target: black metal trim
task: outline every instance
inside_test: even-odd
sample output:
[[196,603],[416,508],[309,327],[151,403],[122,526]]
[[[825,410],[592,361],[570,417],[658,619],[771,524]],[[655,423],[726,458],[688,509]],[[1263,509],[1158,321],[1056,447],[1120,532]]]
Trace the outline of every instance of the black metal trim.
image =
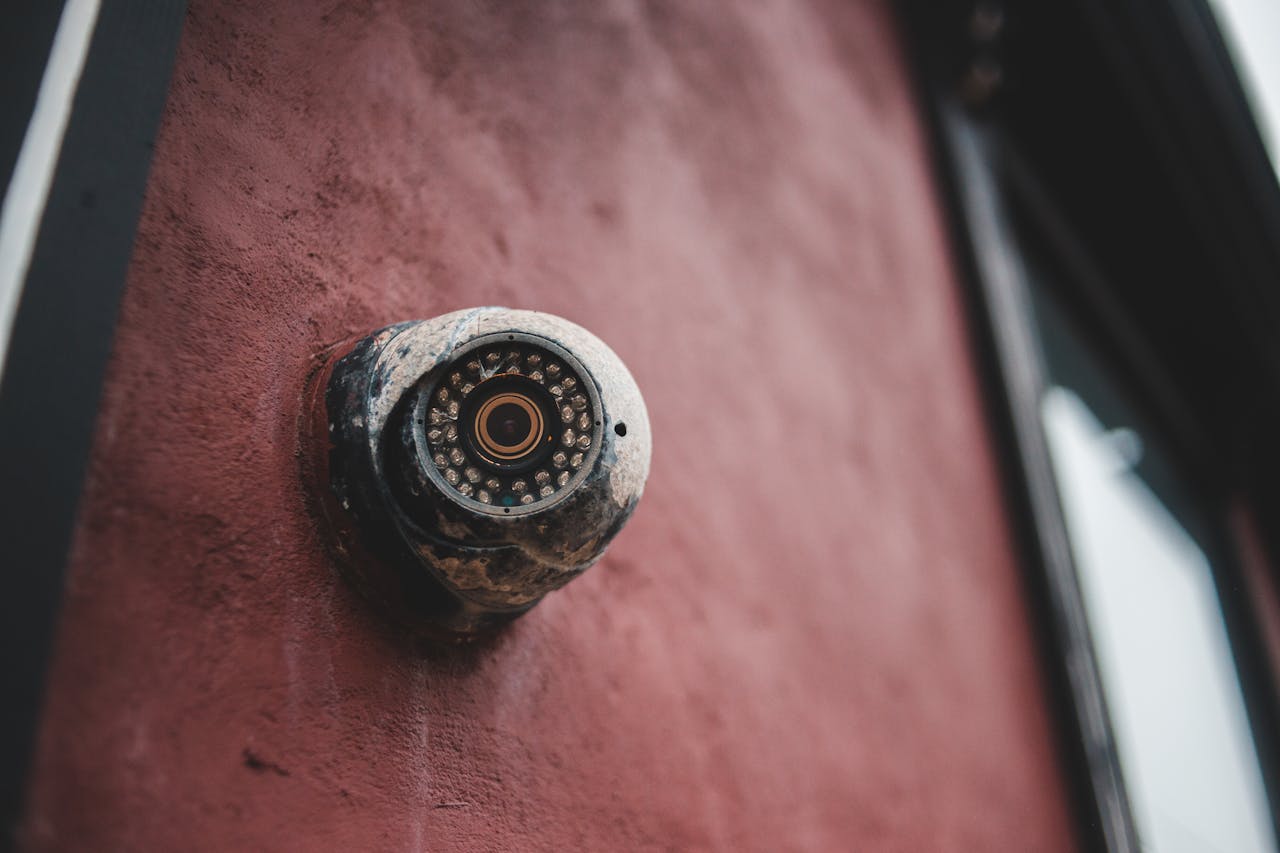
[[1042,659],[1048,664],[1051,694],[1065,738],[1064,761],[1076,777],[1072,786],[1081,831],[1086,848],[1128,852],[1140,849],[1111,726],[1046,438],[1041,427],[1040,403],[1048,386],[1044,356],[1036,335],[1026,277],[997,178],[988,165],[1001,156],[991,149],[1000,144],[989,131],[954,105],[939,104],[938,121],[952,177],[952,189],[968,241],[971,276],[981,314],[976,323],[994,360],[985,383],[994,403],[992,415],[1003,422],[1000,430],[1011,452],[1001,454],[1009,508],[1018,532],[1024,563],[1032,573],[1030,588],[1035,611],[1047,622],[1041,639]]
[[1280,337],[1273,322],[1280,317],[1280,289],[1274,285],[1280,265],[1280,187],[1228,50],[1206,0],[1168,0],[1154,4],[1146,0],[1081,0],[1080,4],[1101,51],[1145,132],[1144,136],[1182,202],[1181,208],[1203,237],[1223,278],[1216,283],[1234,304],[1240,328],[1255,343],[1272,382],[1280,382]]
[[103,378],[157,132],[185,12],[182,0],[104,0],[100,9],[31,258],[0,385],[0,540],[4,545],[7,589],[0,599],[0,658],[3,662],[0,710],[0,843],[10,846],[22,812],[26,773],[39,717],[44,679]]

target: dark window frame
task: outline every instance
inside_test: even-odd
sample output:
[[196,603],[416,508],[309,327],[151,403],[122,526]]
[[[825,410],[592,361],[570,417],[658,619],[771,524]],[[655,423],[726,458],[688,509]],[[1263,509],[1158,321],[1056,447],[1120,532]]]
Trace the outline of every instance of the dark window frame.
[[[1280,532],[1277,450],[1266,440],[1280,429],[1280,337],[1269,334],[1280,321],[1280,191],[1224,43],[1204,0],[1083,0],[1046,4],[1023,2],[907,2],[902,17],[933,138],[993,424],[1002,459],[1007,499],[1026,569],[1027,590],[1041,644],[1050,706],[1057,712],[1059,745],[1086,849],[1139,850],[1038,406],[1048,383],[1023,256],[1028,229],[1044,239],[1072,285],[1059,295],[1091,334],[1089,342],[1119,373],[1136,406],[1159,422],[1223,530],[1232,531],[1232,509],[1244,505],[1264,531]],[[1280,690],[1240,565],[1243,546],[1227,532],[1215,549],[1214,569],[1275,823],[1280,812],[1277,726]],[[1178,351],[1179,333],[1194,332],[1192,355]],[[1123,222],[1135,222],[1130,246],[1114,230]],[[1142,251],[1148,256],[1155,281],[1142,281]],[[1268,541],[1269,570],[1276,576],[1276,540]],[[1167,281],[1168,298],[1155,286]]]

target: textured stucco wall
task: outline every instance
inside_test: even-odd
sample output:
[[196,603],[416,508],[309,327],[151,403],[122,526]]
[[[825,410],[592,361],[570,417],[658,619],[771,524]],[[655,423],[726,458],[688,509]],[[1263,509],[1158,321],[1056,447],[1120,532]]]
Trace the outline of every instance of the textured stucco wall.
[[[193,0],[172,85],[105,394],[52,671],[25,832],[31,849],[416,850],[580,849],[1057,850],[1071,847],[1071,832],[935,194],[890,13],[872,2],[240,2]],[[656,448],[647,498],[606,559],[486,648],[425,651],[400,643],[337,578],[300,491],[296,421],[304,379],[323,345],[384,323],[481,303],[559,312],[599,333],[630,365],[648,399]]]

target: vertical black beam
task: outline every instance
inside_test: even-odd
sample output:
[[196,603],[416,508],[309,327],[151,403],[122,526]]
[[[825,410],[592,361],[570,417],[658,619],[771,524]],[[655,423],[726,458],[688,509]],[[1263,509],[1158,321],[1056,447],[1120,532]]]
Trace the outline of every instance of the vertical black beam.
[[185,11],[182,0],[103,0],[72,108],[17,313],[0,387],[0,539],[6,589],[0,600],[0,698],[0,815],[6,847],[21,816],[26,775],[40,710],[44,678],[103,377],[150,164],[152,146],[162,112]]

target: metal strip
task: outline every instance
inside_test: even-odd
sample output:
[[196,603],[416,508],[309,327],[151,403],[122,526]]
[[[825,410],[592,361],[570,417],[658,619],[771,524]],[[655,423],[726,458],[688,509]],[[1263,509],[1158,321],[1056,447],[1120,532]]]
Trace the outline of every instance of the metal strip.
[[39,224],[44,212],[56,164],[71,111],[72,99],[78,86],[99,10],[99,0],[68,0],[64,8],[30,121],[0,211],[0,374],[3,370],[14,318],[30,262]]
[[1140,849],[1124,786],[1073,560],[1047,444],[1040,420],[1040,401],[1047,386],[1043,354],[1035,335],[1027,279],[991,165],[995,160],[994,143],[982,128],[954,105],[942,104],[938,117],[977,274],[975,284],[988,317],[987,325],[1007,403],[1013,447],[1020,480],[1025,484],[1026,507],[1039,562],[1045,575],[1050,615],[1074,705],[1073,711],[1083,745],[1100,832],[1109,850],[1126,853]]
[[0,795],[1,844],[9,841],[21,816],[25,778],[39,717],[44,677],[87,458],[94,431],[99,396],[150,163],[152,143],[159,124],[185,10],[183,1],[109,0],[99,12],[33,246],[9,346],[7,367],[0,381],[0,542],[4,542],[5,593],[0,599]]

